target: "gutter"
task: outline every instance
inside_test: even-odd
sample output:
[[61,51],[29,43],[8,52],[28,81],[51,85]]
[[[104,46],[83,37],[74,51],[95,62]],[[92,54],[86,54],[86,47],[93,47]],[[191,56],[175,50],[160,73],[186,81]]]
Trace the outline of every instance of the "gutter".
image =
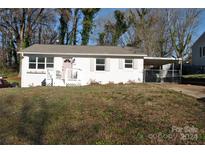
[[167,57],[146,57],[148,56],[144,57],[144,59],[153,60],[173,60],[182,61],[182,58],[177,58],[169,57],[171,58]]

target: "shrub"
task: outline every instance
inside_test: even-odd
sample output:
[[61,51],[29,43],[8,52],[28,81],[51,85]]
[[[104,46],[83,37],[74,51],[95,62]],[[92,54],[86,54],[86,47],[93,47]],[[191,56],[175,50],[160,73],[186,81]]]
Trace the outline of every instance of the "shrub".
[[95,80],[90,80],[90,85],[100,85],[100,82],[98,82]]

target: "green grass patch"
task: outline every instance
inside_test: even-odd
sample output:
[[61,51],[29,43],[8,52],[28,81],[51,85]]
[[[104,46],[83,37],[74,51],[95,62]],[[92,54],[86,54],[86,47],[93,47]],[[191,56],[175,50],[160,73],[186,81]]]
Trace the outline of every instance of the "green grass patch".
[[12,69],[4,68],[0,68],[0,76],[2,77],[6,77],[6,80],[11,83],[15,83],[14,82],[19,84],[20,86],[20,79],[19,74],[16,70]]
[[184,78],[195,78],[200,79],[201,78],[205,79],[205,74],[195,74],[191,75],[183,75]]
[[[205,121],[204,106],[193,98],[173,91],[164,89],[162,85],[140,84],[131,84],[127,85],[100,85],[80,87],[71,87],[67,88],[53,87],[20,88],[8,89],[0,89],[0,144],[204,144],[204,121]],[[185,140],[179,138],[178,134],[172,132],[173,125],[182,128],[189,126],[193,126],[197,128],[200,139],[194,140],[189,139]],[[161,137],[163,138],[151,138],[149,137],[159,133],[166,135],[176,135],[171,138]]]

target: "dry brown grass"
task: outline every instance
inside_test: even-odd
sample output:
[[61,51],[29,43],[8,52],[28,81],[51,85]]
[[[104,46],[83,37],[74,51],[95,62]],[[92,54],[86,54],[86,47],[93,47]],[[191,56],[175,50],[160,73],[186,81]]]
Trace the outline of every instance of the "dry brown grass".
[[[3,144],[204,144],[205,138],[204,121],[205,119],[204,106],[193,98],[170,90],[166,90],[162,85],[140,84],[118,85],[109,84],[103,86],[99,85],[82,87],[65,88],[55,87],[44,87],[0,90],[0,143]],[[184,140],[180,138],[180,134],[172,131],[173,126],[184,128],[186,126],[198,128],[197,134],[198,138],[195,140]],[[151,135],[160,133],[166,135],[174,135],[170,138],[150,138]]]

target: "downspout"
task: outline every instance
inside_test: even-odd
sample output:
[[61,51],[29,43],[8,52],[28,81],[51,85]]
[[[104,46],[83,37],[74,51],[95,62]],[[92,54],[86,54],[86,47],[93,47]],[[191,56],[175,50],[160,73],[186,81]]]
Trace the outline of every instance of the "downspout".
[[142,71],[143,75],[143,83],[145,83],[146,74],[145,65],[145,60],[143,56],[143,73]]
[[[20,83],[22,85],[22,81],[21,83],[22,79],[22,70],[23,70],[22,66],[23,68],[22,64],[22,60],[24,57],[24,53],[22,51],[20,54],[20,70],[19,71],[21,72],[19,72],[21,80]],[[22,87],[23,86],[21,86],[21,87]]]

